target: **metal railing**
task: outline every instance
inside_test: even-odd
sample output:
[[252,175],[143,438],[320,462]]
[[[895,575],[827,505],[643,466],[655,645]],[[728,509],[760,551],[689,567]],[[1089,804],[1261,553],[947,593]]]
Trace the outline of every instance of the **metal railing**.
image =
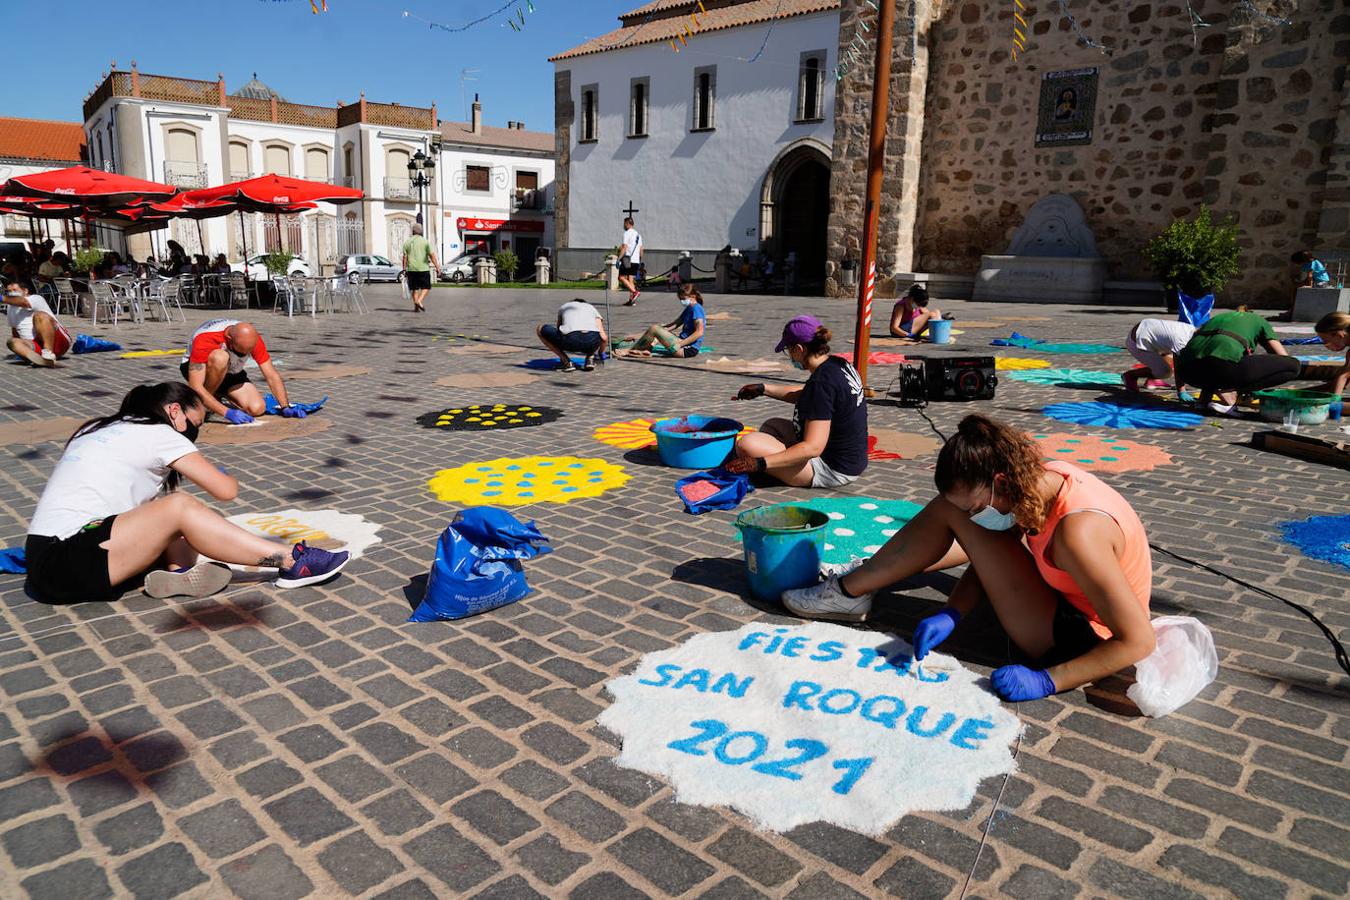
[[544,191],[537,189],[528,189],[516,188],[514,195],[514,210],[540,210],[544,204]]
[[303,176],[304,180],[327,184],[336,184],[335,179],[332,178],[326,175],[313,175],[307,174]]
[[178,187],[191,188],[203,188],[208,186],[207,173],[207,168],[205,164],[197,162],[167,160],[163,163],[165,182]]
[[339,186],[351,188],[357,187],[356,183],[357,179],[353,176],[347,175],[349,176],[342,176],[334,179],[334,183]]
[[255,175],[250,171],[231,171],[229,177],[231,181],[240,181],[252,179]]
[[410,179],[385,176],[384,181],[384,199],[389,200],[404,200],[408,201],[417,199],[417,192]]

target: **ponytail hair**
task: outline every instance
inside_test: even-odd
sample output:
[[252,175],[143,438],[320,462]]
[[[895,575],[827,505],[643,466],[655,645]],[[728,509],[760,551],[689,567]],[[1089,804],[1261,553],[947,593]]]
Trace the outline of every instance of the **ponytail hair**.
[[691,283],[687,283],[680,286],[678,296],[682,299],[694,299],[700,306],[704,306],[704,300],[702,295],[696,286]]
[[[82,424],[67,441],[67,446],[76,438],[91,434],[118,422],[126,422],[134,424],[157,424],[172,425],[165,411],[165,407],[176,403],[185,408],[201,406],[201,400],[193,389],[180,381],[135,386],[123,399],[119,409],[114,414],[89,420]],[[165,481],[165,490],[174,491],[179,483],[179,473],[171,471]]]
[[804,345],[808,357],[812,357],[830,353],[830,341],[832,338],[832,333],[826,326],[822,325],[817,328],[814,336],[808,343]]
[[1003,475],[1007,484],[997,492],[1011,500],[1013,515],[1020,527],[1028,531],[1038,531],[1045,521],[1045,505],[1039,495],[1038,484],[1044,470],[1043,454],[1036,443],[1020,430],[982,415],[972,413],[961,421],[956,432],[940,450],[935,469],[935,485],[942,494],[958,488],[976,488],[993,485],[996,476]]

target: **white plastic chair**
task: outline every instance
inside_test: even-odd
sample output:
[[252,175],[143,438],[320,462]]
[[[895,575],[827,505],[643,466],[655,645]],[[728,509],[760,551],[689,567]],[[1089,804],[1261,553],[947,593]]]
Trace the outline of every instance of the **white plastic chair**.
[[117,286],[109,281],[90,281],[90,290],[93,298],[92,307],[92,324],[97,325],[100,306],[111,315],[113,327],[117,325],[120,313],[125,309],[129,316],[134,322],[138,320],[136,306],[128,297],[121,293]]
[[63,314],[63,306],[69,304],[69,314],[74,317],[79,315],[79,293],[69,278],[54,278],[53,282],[57,291],[55,303],[55,312],[58,317]]

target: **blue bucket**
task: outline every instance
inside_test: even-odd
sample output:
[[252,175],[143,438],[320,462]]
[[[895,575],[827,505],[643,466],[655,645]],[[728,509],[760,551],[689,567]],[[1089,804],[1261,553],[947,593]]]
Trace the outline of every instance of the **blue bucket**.
[[741,534],[750,592],[758,600],[777,602],[785,590],[809,586],[818,580],[826,528],[830,520],[827,514],[805,507],[779,504],[751,509],[739,515],[735,523]]
[[658,452],[663,463],[669,467],[689,469],[711,469],[721,465],[734,448],[735,442],[743,427],[741,422],[727,418],[696,415],[659,420],[649,427],[656,437]]
[[927,322],[930,341],[935,344],[946,344],[951,342],[952,320],[944,319],[933,319]]

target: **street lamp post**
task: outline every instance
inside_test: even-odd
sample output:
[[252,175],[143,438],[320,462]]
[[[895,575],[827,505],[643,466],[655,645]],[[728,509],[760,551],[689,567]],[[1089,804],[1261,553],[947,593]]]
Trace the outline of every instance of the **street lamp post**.
[[424,210],[425,212],[424,189],[430,185],[436,164],[434,157],[429,156],[419,148],[407,164],[411,184],[417,188],[418,194],[418,213],[416,219],[417,223],[425,225]]

